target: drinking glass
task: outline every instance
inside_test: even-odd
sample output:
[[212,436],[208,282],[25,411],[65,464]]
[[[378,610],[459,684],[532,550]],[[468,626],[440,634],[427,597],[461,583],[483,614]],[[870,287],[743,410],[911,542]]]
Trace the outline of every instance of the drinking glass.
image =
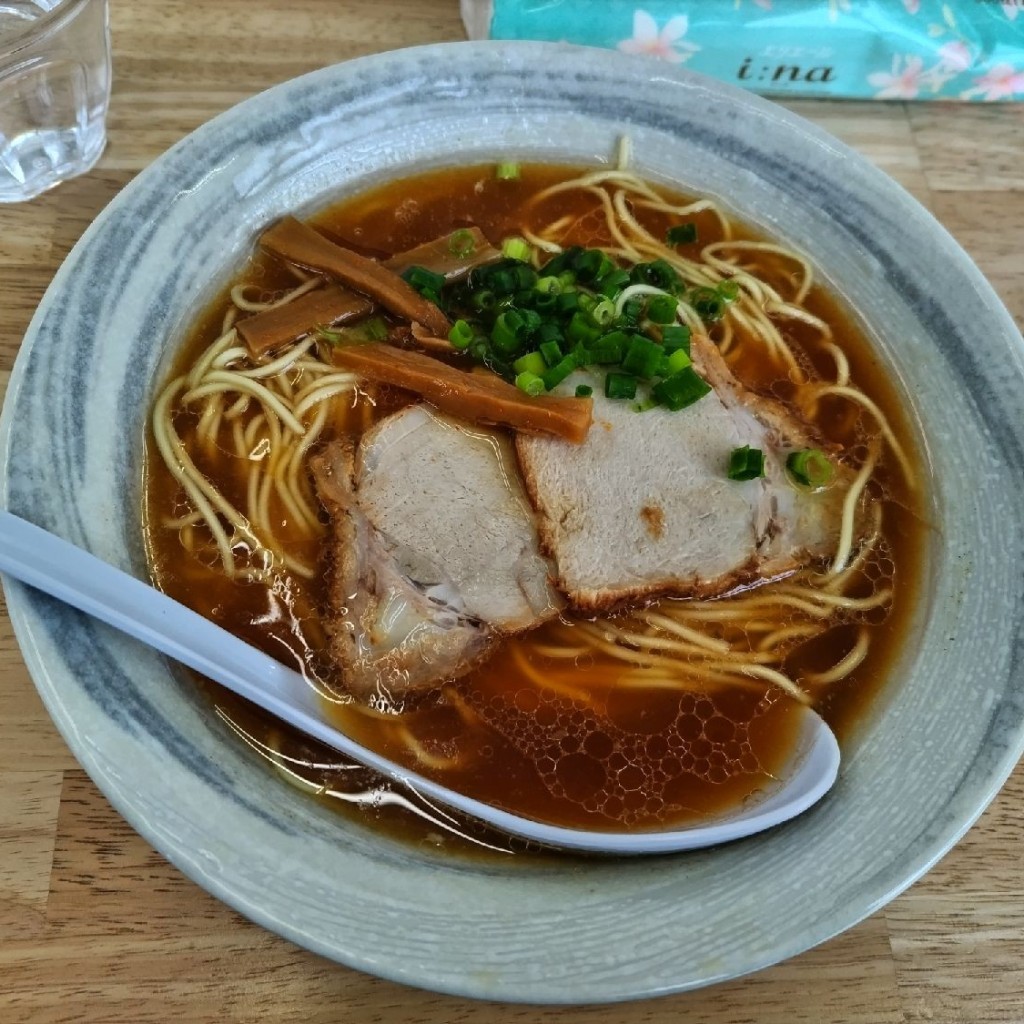
[[105,145],[105,118],[110,94],[110,54],[107,0],[0,0],[0,202],[24,202],[68,178],[87,172],[97,161]]

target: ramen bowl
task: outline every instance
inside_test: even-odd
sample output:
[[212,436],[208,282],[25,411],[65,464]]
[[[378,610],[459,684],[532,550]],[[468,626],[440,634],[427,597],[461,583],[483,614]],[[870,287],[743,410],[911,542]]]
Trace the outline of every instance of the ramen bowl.
[[309,949],[356,968],[414,985],[481,998],[557,1003],[613,1001],[685,990],[750,972],[803,951],[855,924],[911,884],[963,834],[1000,787],[1024,747],[1024,679],[1020,670],[1024,624],[1024,526],[1017,510],[1024,456],[1024,341],[988,285],[947,233],[899,187],[836,140],[773,104],[691,74],[621,55],[552,45],[473,43],[420,48],[356,60],[282,85],[234,108],[185,139],[132,182],[86,232],[50,287],[22,346],[2,418],[3,502],[9,509],[141,577],[147,577],[141,509],[145,424],[156,388],[195,317],[242,266],[260,229],[287,211],[309,212],[385,180],[432,168],[500,160],[607,164],[623,134],[632,141],[634,167],[646,178],[717,199],[743,221],[805,252],[852,311],[905,396],[925,456],[931,536],[914,621],[875,710],[845,747],[841,777],[828,799],[796,821],[757,837],[704,852],[645,860],[472,860],[407,845],[304,798],[249,753],[182,674],[159,655],[20,585],[6,582],[10,613],[28,665],[48,709],[82,765],[126,820],[188,876],[248,917]]

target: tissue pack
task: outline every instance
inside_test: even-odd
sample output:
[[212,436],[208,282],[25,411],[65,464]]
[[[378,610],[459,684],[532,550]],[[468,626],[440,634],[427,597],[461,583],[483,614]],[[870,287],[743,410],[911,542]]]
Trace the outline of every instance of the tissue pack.
[[1024,0],[723,0],[462,0],[463,21],[471,38],[561,41],[607,48],[662,59],[767,95],[918,100],[1007,101],[1024,99]]

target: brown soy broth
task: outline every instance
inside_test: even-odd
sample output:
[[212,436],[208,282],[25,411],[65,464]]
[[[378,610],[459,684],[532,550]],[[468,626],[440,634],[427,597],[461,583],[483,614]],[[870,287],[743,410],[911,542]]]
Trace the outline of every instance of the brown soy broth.
[[[621,672],[621,665],[598,653],[578,663],[539,655],[554,626],[542,626],[526,640],[506,640],[485,664],[438,694],[405,708],[401,715],[378,715],[351,703],[330,705],[344,731],[390,757],[487,802],[563,824],[606,828],[645,827],[690,821],[735,805],[765,783],[793,749],[796,716],[789,700],[767,695],[761,687],[715,691],[708,696],[609,688],[595,707],[582,711],[579,698],[592,674]],[[182,496],[162,461],[151,453],[146,470],[147,536],[155,580],[167,592],[267,652],[340,689],[322,655],[325,583],[280,574],[273,585],[234,582],[183,551],[176,531],[158,525],[182,509]],[[579,173],[575,168],[525,166],[515,181],[497,181],[490,166],[452,169],[391,183],[325,210],[311,219],[326,234],[371,256],[394,253],[473,223],[495,243],[520,229],[523,207],[540,189]],[[830,689],[820,709],[843,739],[865,715],[907,633],[921,567],[924,532],[919,497],[908,490],[899,473],[883,465],[878,475],[887,500],[886,537],[896,583],[891,611],[874,629],[869,655],[850,676]],[[269,742],[283,753],[296,773],[324,789],[332,806],[372,815],[377,825],[414,841],[469,850],[503,843],[470,828],[462,846],[422,811],[371,800],[376,781],[325,765],[337,764],[337,756],[284,729],[221,689],[206,683],[212,702],[257,745]],[[908,451],[914,448],[900,399],[850,316],[836,300],[816,286],[804,306],[830,323],[849,360],[852,378],[880,406]],[[529,220],[533,228],[561,216],[574,220],[572,242],[586,245],[610,244],[602,219],[589,214],[591,199],[564,194],[534,206]],[[834,663],[857,639],[853,627],[841,626],[793,653],[782,668],[790,675]],[[384,390],[339,409],[331,434],[357,434],[409,399]],[[200,318],[175,367],[181,373],[220,334],[226,293]],[[240,278],[268,297],[295,285],[294,276],[263,254],[255,256]],[[208,466],[228,500],[242,503],[247,482],[239,459],[213,451]],[[751,357],[731,364],[749,386],[787,401],[794,387]],[[864,423],[845,403],[823,412],[829,441],[846,446],[857,445]],[[768,258],[759,261],[758,273],[785,293],[792,290],[791,267]],[[692,256],[721,233],[714,215],[695,215],[700,241],[683,252]],[[318,555],[304,534],[283,524],[279,535],[310,557]],[[809,349],[815,333],[805,324],[789,321],[786,339]],[[644,220],[655,234],[664,233],[672,218],[652,212]],[[175,424],[186,441],[196,422],[182,416]],[[432,768],[455,753],[463,767]],[[813,368],[829,374],[828,355],[821,355]],[[734,225],[734,238],[758,236]],[[427,762],[410,753],[410,735]],[[723,757],[734,770],[723,774]],[[466,716],[480,723],[467,729]]]

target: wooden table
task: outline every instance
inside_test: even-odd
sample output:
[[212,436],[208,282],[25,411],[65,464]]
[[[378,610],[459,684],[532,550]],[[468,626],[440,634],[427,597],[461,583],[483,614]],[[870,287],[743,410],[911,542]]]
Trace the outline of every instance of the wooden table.
[[[757,1024],[1024,1021],[1024,769],[1020,769],[965,840],[910,891],[850,932],[788,963],[707,991],[606,1008],[550,1009],[481,1004],[400,987],[329,963],[249,923],[179,874],[124,823],[83,773],[43,712],[4,615],[0,619],[0,1023],[273,1021],[489,1024],[518,1021],[647,1024],[684,1020],[702,1024]],[[464,37],[455,0],[222,0],[114,0],[112,14],[115,74],[107,150],[97,170],[29,204],[0,209],[0,375],[6,381],[27,323],[57,267],[91,220],[137,172],[182,136],[237,101],[308,70],[372,51]],[[948,227],[987,274],[1020,324],[1024,323],[1024,107],[801,102],[792,107],[850,143],[904,185]]]

